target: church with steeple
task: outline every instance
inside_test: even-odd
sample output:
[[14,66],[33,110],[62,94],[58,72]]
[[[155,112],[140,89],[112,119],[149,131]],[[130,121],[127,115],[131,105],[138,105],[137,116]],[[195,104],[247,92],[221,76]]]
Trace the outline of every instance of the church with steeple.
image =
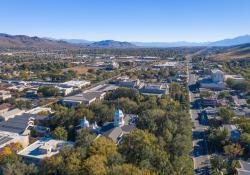
[[123,111],[118,108],[115,111],[114,115],[113,120],[112,122],[107,122],[101,127],[98,126],[96,122],[95,122],[92,124],[90,124],[86,117],[82,120],[80,122],[80,128],[87,128],[99,135],[102,135],[111,139],[118,145],[121,140],[123,135],[128,133],[132,131],[136,126],[136,122],[138,118],[138,116],[133,114],[124,114]]

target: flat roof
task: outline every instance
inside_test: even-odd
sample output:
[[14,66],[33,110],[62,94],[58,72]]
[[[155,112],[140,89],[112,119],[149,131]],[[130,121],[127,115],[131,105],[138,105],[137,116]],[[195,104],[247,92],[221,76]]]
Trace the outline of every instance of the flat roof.
[[[42,139],[38,140],[27,147],[19,152],[18,151],[18,155],[25,156],[23,157],[28,157],[38,159],[42,159],[53,156],[54,155],[58,154],[62,147],[63,146],[70,145],[68,146],[73,146],[73,142],[66,141],[60,140],[55,140],[51,138],[40,138]],[[39,148],[44,146],[48,146],[54,148],[52,149],[54,150],[47,154],[40,151]]]

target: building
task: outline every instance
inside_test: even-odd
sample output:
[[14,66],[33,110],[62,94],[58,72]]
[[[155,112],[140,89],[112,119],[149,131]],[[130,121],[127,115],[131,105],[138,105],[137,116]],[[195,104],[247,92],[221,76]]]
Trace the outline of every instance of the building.
[[17,154],[23,157],[24,161],[25,161],[28,163],[30,163],[39,164],[43,159],[48,158],[55,155],[59,153],[61,149],[65,146],[73,146],[73,142],[59,140],[55,140],[50,138],[40,138],[42,139],[38,140],[30,145],[19,152]]
[[110,84],[103,84],[96,86],[88,90],[84,91],[85,92],[105,92],[112,91],[118,88],[118,86]]
[[0,115],[0,120],[2,121],[6,121],[10,119],[15,117],[16,115],[20,115],[24,113],[26,111],[22,110],[21,110],[17,108],[10,110],[5,112]]
[[173,68],[177,66],[179,64],[176,62],[164,62],[166,63],[154,65],[153,68],[157,69],[166,68],[171,68],[169,67]]
[[237,168],[237,174],[240,175],[249,175],[250,173],[250,162],[245,161],[241,160],[239,160],[239,163],[241,167],[239,168]]
[[11,143],[20,143],[24,148],[28,146],[29,144],[29,137],[27,136],[25,136],[14,133],[2,131],[0,131],[0,149],[7,145]]
[[138,87],[139,89],[141,86],[141,84],[139,79],[135,80],[123,80],[119,81],[118,85],[121,87],[134,88]]
[[28,98],[37,98],[37,90],[29,90],[25,92],[25,97]]
[[95,92],[86,92],[82,93],[72,96],[65,97],[59,101],[62,103],[62,104],[70,107],[75,107],[81,104],[89,105],[94,102],[98,100],[102,100],[104,97],[106,93],[105,92],[101,92],[97,91]]
[[214,83],[223,82],[224,80],[224,72],[220,71],[222,70],[217,69],[213,69],[212,71],[211,69],[211,78]]
[[36,123],[40,123],[38,122],[44,120],[48,117],[47,116],[37,115],[35,114],[23,113],[21,114],[13,116],[15,117],[10,118],[6,121],[0,122],[0,131],[4,131],[12,133],[20,134],[25,135],[29,135],[31,130],[35,125]]
[[101,127],[100,127],[94,122],[93,124],[89,124],[85,117],[80,123],[81,128],[88,128],[94,132],[98,134],[106,137],[111,139],[112,140],[117,144],[121,141],[122,137],[124,134],[128,134],[130,132],[135,128],[136,128],[136,123],[138,116],[133,114],[124,114],[121,110],[117,109],[115,112],[113,120],[113,122],[107,122]]
[[74,91],[73,87],[65,87],[55,86],[58,90],[59,88],[59,91],[62,96],[66,96],[73,92]]
[[236,125],[232,125],[226,124],[221,127],[226,130],[227,130],[231,139],[235,140],[239,140],[241,134],[239,130],[237,129]]
[[66,87],[71,88],[69,87],[81,89],[82,88],[90,85],[91,83],[89,81],[81,80],[83,81],[77,80],[71,80],[73,81],[69,81],[59,84],[60,87]]
[[241,83],[245,81],[244,77],[243,77],[240,75],[225,75],[225,81],[229,79],[231,79],[235,81],[236,82],[237,82]]
[[0,116],[4,113],[5,113],[10,109],[11,105],[7,103],[4,103],[0,105]]
[[108,63],[106,67],[106,69],[111,70],[118,69],[119,68],[119,64],[117,62],[113,61],[112,61]]
[[221,70],[217,69],[213,69],[212,71],[211,69],[211,74],[209,78],[205,78],[199,81],[200,86],[201,88],[205,88],[215,90],[221,90],[225,89],[226,85],[224,82],[224,74]]
[[9,91],[1,90],[0,93],[0,100],[4,100],[8,99],[12,97]]
[[26,113],[33,114],[38,114],[42,112],[44,112],[53,113],[51,109],[52,108],[46,107],[37,107],[35,108],[34,108],[30,110],[26,111]]
[[203,98],[202,100],[201,98],[201,103],[203,106],[212,107],[216,107],[220,105],[219,101],[215,98]]
[[144,85],[140,90],[141,93],[145,95],[154,95],[161,96],[163,94],[168,94],[168,89],[169,89],[168,85],[157,85],[147,84],[149,85]]

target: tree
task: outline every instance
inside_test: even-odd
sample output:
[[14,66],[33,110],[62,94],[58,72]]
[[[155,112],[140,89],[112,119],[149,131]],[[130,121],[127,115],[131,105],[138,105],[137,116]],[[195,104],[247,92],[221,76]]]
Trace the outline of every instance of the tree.
[[132,114],[137,113],[138,107],[137,103],[133,101],[128,98],[121,98],[119,101],[119,107],[126,113]]
[[62,127],[58,126],[60,127],[54,128],[56,129],[52,132],[52,136],[54,139],[63,140],[67,140],[68,136],[68,134],[66,130]]
[[110,175],[156,175],[156,173],[152,171],[145,169],[140,169],[137,167],[131,164],[123,164],[121,165],[116,165],[110,168],[110,169],[107,174]]
[[44,175],[52,175],[61,174],[65,174],[65,165],[63,157],[59,154],[60,155],[53,156],[49,158],[43,160],[41,163],[39,170],[39,174]]
[[78,132],[76,139],[76,143],[75,141],[76,146],[82,147],[86,147],[90,146],[93,141],[96,137],[97,136],[91,133],[90,132],[90,131],[86,129],[82,129],[79,131]]
[[158,141],[158,140],[154,135],[142,130],[136,129],[129,134],[124,136],[118,148],[120,153],[125,156],[126,161],[133,164],[137,165],[143,168],[150,169],[154,169],[162,173],[166,172],[165,173],[170,171],[169,164],[168,155],[165,151],[161,150],[161,146]]
[[249,156],[250,154],[250,134],[248,133],[242,133],[240,137],[240,141],[244,147],[245,150],[247,150]]
[[43,96],[48,97],[54,96],[58,96],[59,94],[60,93],[58,88],[51,86],[43,86],[39,87],[37,92],[42,94]]
[[207,98],[212,96],[212,93],[208,91],[203,91],[201,92],[200,93],[200,98]]
[[89,175],[103,175],[107,174],[107,168],[106,163],[107,165],[107,160],[105,156],[97,155],[93,155],[91,156],[87,159],[85,160],[84,165],[84,169],[87,173]]
[[94,155],[101,155],[108,158],[110,157],[114,157],[118,155],[116,144],[111,140],[104,137],[99,137],[93,141],[88,149],[88,154],[89,156]]
[[210,130],[210,132],[208,138],[209,143],[211,147],[211,148],[218,149],[222,149],[220,148],[227,143],[225,142],[229,140],[229,135],[227,131],[228,130],[223,129],[225,130],[220,130],[220,128],[216,128],[218,129],[214,129]]
[[222,118],[224,122],[228,124],[229,123],[231,122],[235,115],[233,111],[232,112],[231,108],[227,107],[223,107],[219,109],[219,114]]
[[16,163],[8,163],[4,165],[0,168],[1,169],[3,174],[6,175],[28,175],[37,174],[38,171],[36,166],[34,164],[30,164],[28,165],[22,162],[18,161],[14,162]]
[[243,154],[243,150],[239,144],[230,144],[232,145],[227,145],[223,147],[224,149],[225,154],[228,156],[229,156],[229,158],[233,159],[237,157],[237,156],[241,156]]
[[214,156],[212,157],[210,163],[211,161],[212,170],[214,174],[221,174],[222,170],[226,169],[227,165],[227,161],[221,156]]

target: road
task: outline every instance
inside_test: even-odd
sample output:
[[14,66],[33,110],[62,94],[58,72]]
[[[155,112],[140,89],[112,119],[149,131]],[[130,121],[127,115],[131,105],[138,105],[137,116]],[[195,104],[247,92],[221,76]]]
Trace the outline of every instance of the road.
[[[194,163],[195,174],[198,175],[209,175],[211,174],[210,165],[210,157],[208,153],[207,143],[205,139],[205,132],[208,128],[208,126],[201,125],[199,122],[198,118],[198,114],[200,110],[201,109],[196,109],[192,106],[191,106],[190,111],[190,115],[192,120],[193,126],[192,132],[193,136],[193,152],[192,156]],[[190,85],[195,84],[197,80],[197,77],[194,73],[193,75],[191,67],[188,63],[187,69],[188,77],[188,84]],[[192,105],[194,101],[198,98],[199,98],[199,94],[196,94],[190,91],[189,92],[189,96],[191,105]]]

